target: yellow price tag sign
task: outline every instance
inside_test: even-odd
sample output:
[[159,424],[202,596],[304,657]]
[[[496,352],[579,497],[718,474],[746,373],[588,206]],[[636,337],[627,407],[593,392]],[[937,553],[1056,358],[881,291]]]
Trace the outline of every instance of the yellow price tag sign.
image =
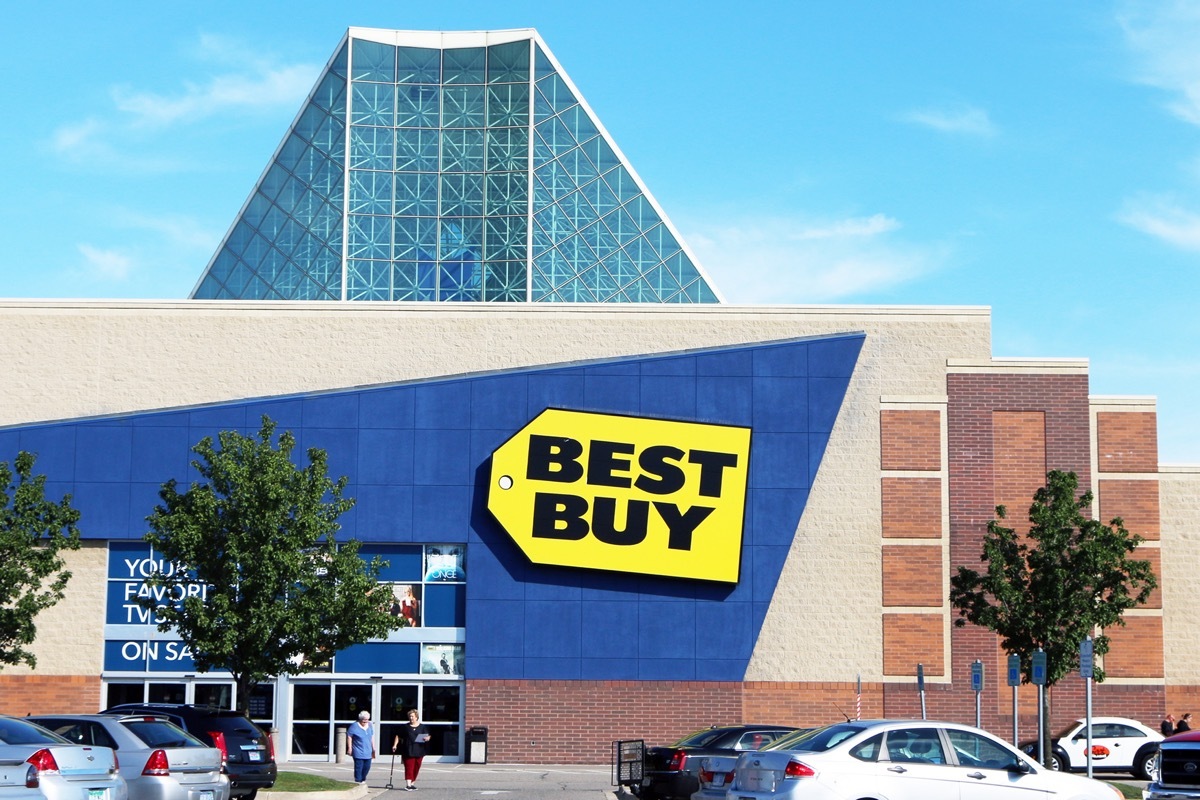
[[533,563],[737,583],[738,579],[749,463],[750,429],[746,427],[687,422],[547,408],[493,453],[487,507]]

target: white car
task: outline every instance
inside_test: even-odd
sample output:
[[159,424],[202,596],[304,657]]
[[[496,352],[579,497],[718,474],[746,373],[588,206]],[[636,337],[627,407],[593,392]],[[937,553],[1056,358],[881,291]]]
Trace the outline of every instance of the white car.
[[12,793],[33,790],[44,800],[128,800],[127,784],[119,774],[114,751],[110,747],[77,745],[39,726],[22,719],[0,716],[0,762],[6,765],[3,770],[6,797]]
[[[1112,772],[1129,773],[1140,779],[1149,781],[1157,779],[1156,755],[1163,737],[1159,731],[1132,719],[1113,717],[1092,717],[1092,772]],[[1087,768],[1087,732],[1084,721],[1080,719],[1073,722],[1051,739],[1050,768],[1063,771],[1084,772]],[[1036,759],[1036,742],[1022,743],[1022,750]]]
[[839,723],[781,739],[764,749],[740,755],[726,800],[858,800],[865,797],[874,800],[1025,800],[1040,797],[1054,797],[1063,800],[1114,800],[1123,794],[1108,784],[1042,768],[1010,745],[981,730],[956,723],[915,720],[877,720]]

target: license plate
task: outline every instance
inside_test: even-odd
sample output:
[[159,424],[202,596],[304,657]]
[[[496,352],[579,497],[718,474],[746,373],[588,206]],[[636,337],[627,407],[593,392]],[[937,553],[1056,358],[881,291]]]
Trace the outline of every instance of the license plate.
[[106,800],[108,794],[107,789],[88,789],[88,800]]
[[251,751],[247,753],[248,757],[248,760],[257,762],[262,760],[262,754],[257,751]]
[[214,800],[214,792],[210,790],[203,790],[198,793],[198,800]]
[[715,774],[711,783],[712,787],[718,788],[724,785],[725,781],[725,774],[717,774],[716,776]]

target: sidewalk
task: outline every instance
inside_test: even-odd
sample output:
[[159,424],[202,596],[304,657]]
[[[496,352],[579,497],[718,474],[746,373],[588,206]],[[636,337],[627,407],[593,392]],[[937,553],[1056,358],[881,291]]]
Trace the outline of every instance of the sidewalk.
[[[278,792],[260,792],[256,800],[356,800],[387,795],[386,800],[398,800],[402,796],[419,796],[432,800],[458,800],[464,798],[506,795],[532,800],[553,795],[556,800],[618,800],[627,796],[611,783],[612,769],[607,765],[532,765],[464,764],[427,762],[422,766],[417,782],[417,792],[405,792],[402,764],[398,758],[393,772],[389,757],[374,761],[365,786],[353,786],[345,791],[308,793]],[[348,783],[353,783],[353,764],[290,762],[279,767],[281,771],[316,774]],[[386,788],[390,780],[393,786],[391,790]]]

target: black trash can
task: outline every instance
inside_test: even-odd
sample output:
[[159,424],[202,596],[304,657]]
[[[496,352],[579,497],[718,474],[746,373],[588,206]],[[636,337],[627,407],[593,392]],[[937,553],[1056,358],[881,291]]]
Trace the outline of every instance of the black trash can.
[[488,728],[480,726],[468,728],[466,740],[467,744],[467,763],[478,764],[487,763],[487,752]]

